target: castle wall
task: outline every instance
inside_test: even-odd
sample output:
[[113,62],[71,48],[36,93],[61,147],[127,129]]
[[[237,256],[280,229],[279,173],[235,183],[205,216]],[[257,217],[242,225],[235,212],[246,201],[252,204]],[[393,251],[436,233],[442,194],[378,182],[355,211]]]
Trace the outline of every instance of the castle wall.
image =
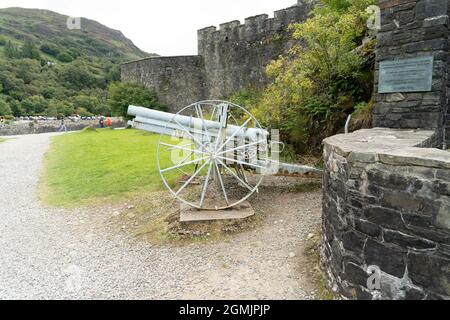
[[169,108],[169,111],[174,112],[187,105],[205,98],[205,87],[204,66],[202,57],[198,56],[180,56],[178,57],[155,57],[132,62],[122,65],[121,70],[121,77],[122,81],[131,81],[140,82],[157,93],[159,100]]
[[168,106],[170,111],[176,111],[194,102],[205,99],[219,99],[226,98],[240,90],[249,86],[256,87],[266,83],[265,67],[273,60],[286,53],[294,45],[294,41],[290,40],[288,29],[289,24],[305,20],[313,5],[306,0],[298,0],[298,4],[292,7],[274,12],[274,18],[269,19],[267,15],[259,15],[245,19],[245,25],[237,21],[228,22],[220,25],[219,30],[215,27],[204,28],[198,31],[198,56],[170,57],[160,57],[145,59],[124,64],[122,68],[122,81],[134,81],[139,82],[156,91],[160,100]]

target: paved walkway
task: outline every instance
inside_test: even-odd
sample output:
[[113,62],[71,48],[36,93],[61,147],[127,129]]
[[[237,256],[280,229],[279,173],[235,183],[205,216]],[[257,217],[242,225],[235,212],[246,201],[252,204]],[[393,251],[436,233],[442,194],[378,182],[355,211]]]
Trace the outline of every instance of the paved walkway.
[[238,235],[230,241],[211,245],[195,245],[179,248],[154,247],[128,238],[123,234],[111,234],[108,229],[94,221],[100,221],[97,216],[111,214],[103,212],[86,212],[80,209],[71,211],[55,208],[46,208],[41,205],[36,194],[44,154],[48,148],[51,134],[16,137],[0,144],[0,299],[174,299],[178,298],[267,299],[306,299],[314,297],[314,289],[307,276],[298,271],[303,261],[298,253],[307,234],[320,223],[320,193],[303,194],[301,200],[289,195],[279,195],[276,201],[272,200],[267,204],[268,210],[274,211],[264,226],[257,230]]

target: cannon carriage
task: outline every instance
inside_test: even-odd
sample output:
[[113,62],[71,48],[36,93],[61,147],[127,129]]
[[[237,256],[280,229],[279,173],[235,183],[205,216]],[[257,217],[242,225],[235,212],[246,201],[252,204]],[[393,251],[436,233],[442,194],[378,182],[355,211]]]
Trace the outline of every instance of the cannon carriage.
[[[223,210],[238,206],[257,192],[265,175],[277,173],[280,169],[292,172],[305,173],[318,170],[311,167],[280,163],[278,159],[280,144],[276,136],[263,129],[255,117],[243,107],[230,102],[213,100],[197,102],[186,107],[175,114],[134,106],[129,106],[128,113],[135,118],[128,123],[132,127],[161,135],[158,146],[157,154],[158,168],[162,181],[175,198],[188,206],[202,210]],[[174,178],[182,173],[183,178],[181,183],[175,183]]]

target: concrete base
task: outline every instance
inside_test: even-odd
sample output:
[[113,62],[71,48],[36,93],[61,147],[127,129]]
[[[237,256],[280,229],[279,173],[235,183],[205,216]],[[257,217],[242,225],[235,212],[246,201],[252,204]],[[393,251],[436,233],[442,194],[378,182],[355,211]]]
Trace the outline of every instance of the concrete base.
[[225,210],[199,210],[191,207],[183,203],[180,204],[180,222],[191,222],[210,221],[221,220],[240,219],[244,219],[254,215],[255,213],[252,207],[249,202],[246,201],[238,206]]

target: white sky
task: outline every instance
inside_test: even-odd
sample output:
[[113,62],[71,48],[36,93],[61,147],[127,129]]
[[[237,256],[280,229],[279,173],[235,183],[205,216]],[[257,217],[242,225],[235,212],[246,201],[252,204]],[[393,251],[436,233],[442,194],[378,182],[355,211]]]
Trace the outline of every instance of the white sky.
[[296,3],[296,0],[165,0],[156,1],[146,0],[0,0],[0,8],[17,7],[48,9],[56,12],[74,17],[83,17],[95,20],[111,28],[120,30],[140,48],[145,51],[162,55],[188,55],[197,53],[197,29],[234,20],[243,21],[247,17],[265,13],[272,17],[275,10],[286,8]]

